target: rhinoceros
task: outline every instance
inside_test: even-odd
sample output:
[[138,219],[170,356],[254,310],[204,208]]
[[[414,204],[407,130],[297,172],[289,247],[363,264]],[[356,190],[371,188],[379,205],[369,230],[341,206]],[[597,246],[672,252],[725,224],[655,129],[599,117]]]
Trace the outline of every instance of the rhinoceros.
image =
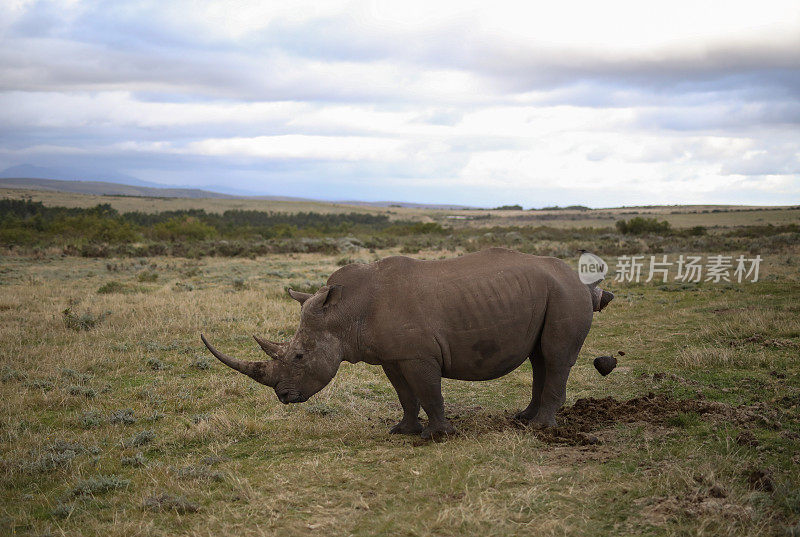
[[[380,365],[397,393],[404,415],[390,433],[419,434],[428,439],[455,432],[445,415],[441,387],[441,378],[475,381],[490,380],[506,375],[530,358],[533,372],[532,402],[515,419],[553,427],[557,410],[564,404],[568,376],[590,328],[594,311],[600,311],[614,296],[609,292],[581,282],[577,273],[560,259],[526,254],[502,248],[493,248],[451,259],[419,260],[402,256],[388,257],[372,263],[347,265],[334,272],[314,295],[288,289],[289,296],[301,304],[300,325],[290,342],[278,343],[254,337],[271,361],[245,361],[220,353],[200,334],[208,350],[224,364],[272,388],[283,404],[304,402],[327,385],[335,375],[342,361]],[[420,405],[429,419],[424,428],[419,417]]]

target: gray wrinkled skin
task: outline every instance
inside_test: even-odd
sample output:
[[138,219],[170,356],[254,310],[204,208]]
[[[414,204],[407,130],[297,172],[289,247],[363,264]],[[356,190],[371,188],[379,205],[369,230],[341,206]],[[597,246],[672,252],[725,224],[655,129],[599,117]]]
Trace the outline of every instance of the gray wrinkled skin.
[[[312,295],[290,291],[290,296],[302,304],[299,329],[287,345],[256,340],[274,360],[263,362],[244,362],[220,353],[204,340],[209,348],[224,363],[273,388],[282,403],[304,402],[330,382],[342,361],[380,364],[396,391],[405,415],[392,429],[391,433],[420,434],[426,439],[455,431],[444,415],[440,378],[467,380],[490,380],[505,375],[530,358],[533,368],[532,402],[515,418],[548,426],[555,425],[555,414],[565,401],[567,378],[591,326],[593,312],[605,306],[614,296],[586,286],[569,266],[557,258],[532,256],[498,247],[452,259],[427,261],[398,256],[386,258],[374,263],[348,265],[331,274],[326,285]],[[424,429],[419,419],[420,405],[430,419]]]

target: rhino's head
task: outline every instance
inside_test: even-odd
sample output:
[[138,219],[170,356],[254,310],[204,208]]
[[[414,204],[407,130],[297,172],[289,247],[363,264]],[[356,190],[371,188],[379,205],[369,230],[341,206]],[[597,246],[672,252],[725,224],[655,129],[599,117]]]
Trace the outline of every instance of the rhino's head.
[[334,377],[343,358],[345,350],[341,336],[344,317],[337,307],[343,288],[334,285],[321,287],[314,295],[289,290],[290,296],[301,304],[301,322],[295,336],[287,343],[270,342],[254,336],[254,338],[271,360],[254,362],[240,360],[226,355],[218,351],[201,335],[202,340],[211,353],[225,364],[263,384],[274,388],[279,400],[285,404],[303,402],[326,386]]

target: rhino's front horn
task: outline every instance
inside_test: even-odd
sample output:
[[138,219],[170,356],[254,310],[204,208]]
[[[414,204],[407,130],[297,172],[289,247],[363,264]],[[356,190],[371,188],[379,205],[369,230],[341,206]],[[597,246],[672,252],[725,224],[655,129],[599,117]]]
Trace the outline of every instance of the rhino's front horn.
[[311,297],[313,296],[312,294],[300,292],[289,288],[288,293],[290,297],[299,302],[301,305]]
[[275,367],[275,363],[271,361],[260,361],[258,362],[244,361],[224,354],[215,349],[206,339],[201,333],[201,339],[210,352],[223,363],[231,368],[249,376],[258,382],[268,386],[274,387],[277,382]]
[[254,335],[252,336],[266,354],[273,358],[279,358],[283,353],[284,345],[270,341],[262,339]]

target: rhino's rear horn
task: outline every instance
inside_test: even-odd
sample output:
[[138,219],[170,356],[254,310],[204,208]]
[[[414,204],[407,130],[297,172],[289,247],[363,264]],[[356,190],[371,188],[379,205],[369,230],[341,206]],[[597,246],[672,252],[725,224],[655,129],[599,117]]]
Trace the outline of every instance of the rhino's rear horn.
[[202,333],[201,338],[204,344],[213,355],[223,363],[231,368],[244,374],[265,385],[273,387],[277,384],[277,380],[275,362],[269,361],[261,361],[255,362],[242,360],[223,354],[213,347],[206,339]]
[[282,344],[262,339],[254,335],[252,336],[266,354],[273,358],[279,358],[283,354],[284,346]]

